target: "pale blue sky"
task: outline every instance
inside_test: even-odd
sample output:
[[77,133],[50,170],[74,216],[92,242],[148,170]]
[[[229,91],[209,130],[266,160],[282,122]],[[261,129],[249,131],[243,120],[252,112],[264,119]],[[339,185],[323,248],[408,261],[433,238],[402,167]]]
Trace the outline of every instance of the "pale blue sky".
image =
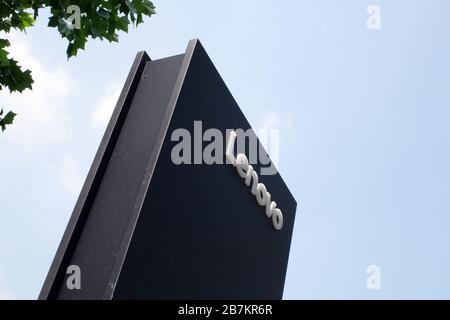
[[[121,35],[120,44],[92,41],[78,57],[67,62],[65,55],[66,44],[55,31],[47,28],[45,15],[26,36],[16,35],[14,53],[35,72],[35,90],[23,96],[0,95],[1,105],[14,106],[19,115],[15,124],[0,136],[1,195],[0,218],[0,297],[36,299],[101,138],[117,91],[123,83],[137,51],[144,50],[154,59],[184,52],[189,39],[199,37],[249,121],[255,126],[271,125],[281,127],[280,171],[299,203],[284,294],[287,299],[315,298],[450,298],[450,200],[450,109],[450,2],[444,0],[386,1],[345,0],[271,1],[193,1],[155,0],[158,14],[137,29]],[[382,273],[382,290],[371,291],[366,288],[366,267],[373,264],[380,266]],[[371,31],[366,28],[366,8],[372,4],[380,5],[382,30]]]

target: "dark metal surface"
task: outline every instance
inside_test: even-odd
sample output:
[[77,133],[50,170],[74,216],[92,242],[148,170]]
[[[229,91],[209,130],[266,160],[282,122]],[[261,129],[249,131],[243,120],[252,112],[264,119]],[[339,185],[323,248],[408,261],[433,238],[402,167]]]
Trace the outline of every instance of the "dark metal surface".
[[[170,140],[171,132],[180,127],[193,132],[193,121],[202,120],[204,129],[217,128],[223,132],[227,129],[250,128],[249,124],[198,40],[191,40],[184,55],[149,62],[145,54],[138,55],[90,172],[41,293],[41,299],[267,299],[281,299],[283,290],[296,207],[295,201],[279,174],[260,177],[284,213],[284,228],[277,232],[232,165],[174,165],[171,160],[171,150],[175,143]],[[69,290],[65,285],[65,270],[69,264],[79,265],[82,271],[82,290]],[[260,164],[254,165],[259,174]]]
[[[201,45],[197,43],[175,107],[157,164],[114,294],[114,299],[281,299],[283,291],[296,206],[295,201],[279,174],[271,176],[260,176],[261,181],[265,184],[284,214],[284,228],[280,231],[274,230],[271,221],[265,217],[264,209],[256,203],[255,198],[231,165],[174,165],[171,160],[171,149],[177,142],[170,142],[170,135],[176,128],[187,128],[194,140],[193,121],[202,120],[204,129],[216,128],[224,132],[229,128],[250,129],[249,124]],[[255,167],[259,173],[260,165],[256,163]]]
[[145,52],[139,52],[136,56],[121,93],[100,145],[90,169],[60,244],[40,293],[39,299],[54,299],[58,296],[59,288],[64,280],[66,271],[76,247],[85,222],[89,214],[89,211],[96,194],[116,142],[132,101],[142,73],[146,64],[150,59]]

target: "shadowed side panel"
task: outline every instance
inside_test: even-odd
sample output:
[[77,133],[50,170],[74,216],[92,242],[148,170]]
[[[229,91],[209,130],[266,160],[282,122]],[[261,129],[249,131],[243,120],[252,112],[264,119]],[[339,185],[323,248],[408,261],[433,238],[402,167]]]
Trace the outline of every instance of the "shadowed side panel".
[[136,56],[113,112],[83,186],[65,231],[53,260],[39,296],[39,300],[54,299],[58,296],[59,289],[65,277],[66,269],[69,264],[93,202],[119,135],[130,106],[132,102],[142,74],[147,62],[151,61],[146,52],[140,51]]
[[144,70],[131,105],[96,195],[71,261],[72,265],[78,265],[81,269],[81,290],[68,290],[63,282],[57,298],[62,299],[102,299],[110,277],[111,271],[116,259],[122,256],[119,251],[134,206],[137,193],[142,183],[145,168],[149,157],[153,150],[160,127],[162,119],[184,56],[180,55],[164,59],[148,62]]

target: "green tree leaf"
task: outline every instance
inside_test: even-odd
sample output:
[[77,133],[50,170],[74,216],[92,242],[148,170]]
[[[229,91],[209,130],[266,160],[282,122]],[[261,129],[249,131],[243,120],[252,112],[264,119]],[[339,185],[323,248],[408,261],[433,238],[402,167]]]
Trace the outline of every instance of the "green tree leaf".
[[[68,59],[77,55],[79,49],[84,50],[88,39],[93,38],[105,39],[111,42],[119,42],[119,31],[128,32],[130,24],[136,26],[144,22],[144,18],[156,14],[154,4],[148,0],[0,0],[0,32],[8,33],[13,29],[24,31],[28,28],[33,26],[39,14],[39,10],[43,8],[51,9],[48,23],[48,27],[57,29],[62,38],[66,39],[68,43],[66,53]],[[0,90],[6,88],[13,92],[21,92],[27,89],[32,89],[33,81],[30,70],[22,70],[17,61],[10,57],[6,48],[11,45],[7,39],[0,39]],[[76,4],[80,9],[80,28],[76,29],[70,24],[72,13],[67,12],[68,7]],[[11,111],[1,119],[0,125],[3,131],[7,125],[11,124],[16,114]]]
[[13,122],[14,118],[17,114],[13,113],[15,112],[9,111],[3,118],[1,117],[3,114],[3,109],[1,109],[0,114],[0,127],[2,131],[3,132],[6,128],[7,125],[11,125]]

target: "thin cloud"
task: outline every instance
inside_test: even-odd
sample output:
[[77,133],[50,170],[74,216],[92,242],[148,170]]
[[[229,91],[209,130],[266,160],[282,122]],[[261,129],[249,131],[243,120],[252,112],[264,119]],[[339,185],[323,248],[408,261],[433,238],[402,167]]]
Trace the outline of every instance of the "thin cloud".
[[5,279],[4,274],[2,270],[0,270],[0,300],[13,300],[14,298],[14,296],[12,292],[6,287],[5,283]]
[[8,128],[1,136],[5,143],[19,147],[21,151],[32,152],[43,149],[47,146],[52,146],[56,143],[64,143],[71,134],[69,123],[70,118],[67,109],[70,95],[73,89],[73,82],[69,72],[62,67],[46,63],[32,54],[32,47],[29,40],[24,34],[12,32],[8,37],[11,41],[11,46],[8,50],[13,58],[19,61],[22,66],[31,70],[34,81],[33,90],[26,90],[22,93],[10,93],[6,90],[0,91],[0,97],[2,104],[7,110],[11,109],[19,115],[14,120],[14,125]]
[[122,87],[120,83],[117,81],[107,87],[105,91],[99,100],[91,116],[91,122],[94,127],[98,129],[105,129],[110,119],[115,106],[118,100]]
[[66,155],[63,158],[60,169],[59,182],[64,191],[71,197],[76,198],[81,190],[84,179],[83,171],[80,164],[76,158]]

